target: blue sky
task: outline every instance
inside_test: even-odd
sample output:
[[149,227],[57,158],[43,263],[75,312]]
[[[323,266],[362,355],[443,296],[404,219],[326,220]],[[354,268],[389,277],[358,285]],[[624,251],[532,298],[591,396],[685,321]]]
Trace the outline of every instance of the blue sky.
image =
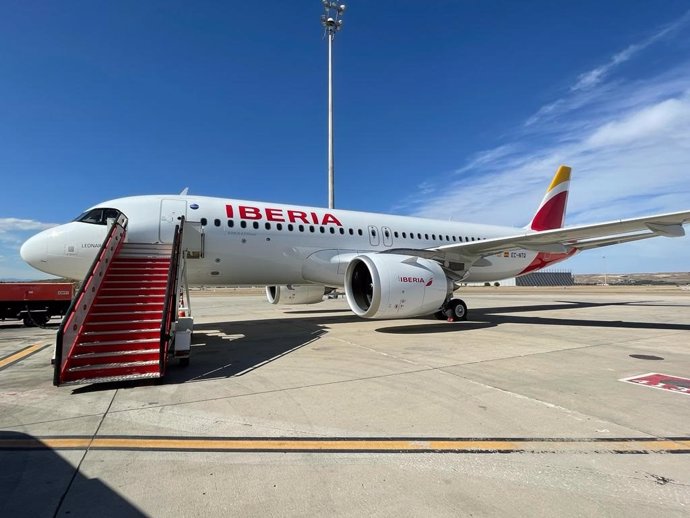
[[[690,5],[685,1],[531,1],[415,1],[377,2],[352,0],[335,43],[336,207],[522,226],[530,220],[556,167],[562,162],[574,167],[567,224],[587,223],[690,208]],[[326,45],[319,22],[321,2],[123,1],[0,2],[0,279],[42,277],[21,262],[17,252],[22,241],[37,230],[72,219],[85,208],[107,199],[135,194],[174,193],[188,186],[191,193],[322,206],[326,205]],[[564,264],[576,273],[602,272],[604,254],[609,272],[689,271],[690,239],[659,239],[584,253]]]

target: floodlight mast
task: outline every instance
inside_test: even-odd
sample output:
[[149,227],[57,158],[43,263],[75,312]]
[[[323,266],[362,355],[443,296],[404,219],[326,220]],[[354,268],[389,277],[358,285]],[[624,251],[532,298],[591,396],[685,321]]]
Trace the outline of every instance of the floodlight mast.
[[326,14],[321,15],[321,23],[325,30],[325,35],[328,41],[328,205],[330,209],[334,208],[334,147],[333,124],[333,89],[332,66],[332,46],[335,35],[342,27],[343,20],[343,16],[346,6],[329,0],[321,0]]

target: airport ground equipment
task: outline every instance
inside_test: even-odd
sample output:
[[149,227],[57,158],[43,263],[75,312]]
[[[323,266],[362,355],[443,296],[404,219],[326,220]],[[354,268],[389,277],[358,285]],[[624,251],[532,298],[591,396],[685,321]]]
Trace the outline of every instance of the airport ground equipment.
[[[175,354],[175,323],[181,313],[179,309],[184,303],[184,259],[181,248],[184,217],[176,227],[172,244],[131,243],[127,242],[127,217],[121,213],[111,226],[105,240],[57,334],[54,385],[104,382],[163,377],[168,361],[173,356],[181,359],[181,363],[188,363],[189,343],[181,343],[181,351]],[[187,320],[183,325],[191,330],[192,324]]]
[[72,283],[40,282],[10,283],[0,283],[0,320],[13,319],[23,320],[24,326],[44,326],[52,316],[61,316],[65,314],[69,307],[74,294],[74,287]]

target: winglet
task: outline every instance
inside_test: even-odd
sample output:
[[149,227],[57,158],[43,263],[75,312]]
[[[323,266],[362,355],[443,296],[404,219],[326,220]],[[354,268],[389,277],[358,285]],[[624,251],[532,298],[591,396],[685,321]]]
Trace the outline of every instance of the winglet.
[[528,226],[531,230],[539,231],[560,228],[564,225],[570,179],[571,168],[562,164],[558,169],[534,217]]

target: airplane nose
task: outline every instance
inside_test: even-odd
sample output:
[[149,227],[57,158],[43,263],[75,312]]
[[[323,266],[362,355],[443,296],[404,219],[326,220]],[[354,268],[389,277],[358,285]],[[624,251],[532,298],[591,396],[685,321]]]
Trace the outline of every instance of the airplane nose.
[[41,264],[47,262],[47,240],[42,234],[44,233],[39,233],[39,234],[28,239],[20,248],[20,257],[28,264],[39,269]]

